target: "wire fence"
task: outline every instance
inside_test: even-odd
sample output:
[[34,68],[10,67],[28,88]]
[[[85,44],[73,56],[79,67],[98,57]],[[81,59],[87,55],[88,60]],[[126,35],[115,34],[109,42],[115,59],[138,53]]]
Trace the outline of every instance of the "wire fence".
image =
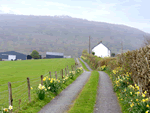
[[[31,100],[29,100],[29,93],[28,95],[29,90],[28,86],[30,83],[30,87],[34,88],[34,89],[38,87],[38,86],[41,82],[42,80],[39,75],[39,77],[31,79],[30,80],[28,84],[28,80],[12,82],[11,83],[9,82],[8,84],[4,84],[0,85],[0,88],[5,86],[6,88],[3,88],[6,90],[4,90],[0,92],[0,109],[1,107],[6,108],[8,108],[9,105],[13,105],[13,112],[16,112],[29,102],[32,101],[35,97],[36,94],[35,93],[31,91],[30,94],[30,96]],[[69,71],[74,70],[76,69],[74,68],[73,70],[73,66],[69,67],[67,66],[66,68],[61,70],[57,72],[56,71],[54,72],[48,72],[43,75],[43,77],[49,76],[47,77],[51,78],[49,77],[54,78],[60,79],[62,78],[67,74],[65,73],[69,74]],[[18,86],[18,84],[20,84],[21,82],[21,85]],[[74,67],[76,67],[75,64]],[[7,90],[5,89],[7,88]]]

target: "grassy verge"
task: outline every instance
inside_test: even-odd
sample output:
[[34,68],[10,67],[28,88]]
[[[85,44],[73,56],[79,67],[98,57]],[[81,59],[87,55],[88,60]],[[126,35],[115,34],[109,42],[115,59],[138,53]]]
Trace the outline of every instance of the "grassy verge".
[[147,93],[147,91],[143,92],[141,92],[140,93],[138,84],[134,84],[131,78],[131,73],[125,72],[127,73],[122,73],[122,70],[119,66],[118,69],[112,70],[114,71],[108,70],[108,68],[103,72],[105,72],[109,75],[111,79],[113,84],[113,88],[116,93],[118,98],[119,104],[121,108],[122,113],[149,113],[150,109],[150,98]]
[[73,106],[71,108],[68,112],[69,113],[90,113],[94,111],[94,106],[96,101],[97,89],[99,78],[99,73],[96,71],[92,71],[91,75],[88,81],[85,85],[81,92],[77,98],[74,102]]
[[[19,107],[19,99],[21,99],[20,108],[25,107],[25,106],[28,101],[28,94],[27,77],[31,78],[30,79],[30,85],[34,90],[41,82],[40,76],[42,75],[49,76],[49,71],[51,71],[52,78],[55,78],[55,74],[54,71],[57,71],[57,77],[58,79],[61,78],[60,70],[65,68],[68,64],[69,70],[71,70],[71,65],[74,65],[75,63],[74,59],[65,59],[59,58],[57,59],[46,59],[30,60],[12,61],[1,61],[0,64],[0,110],[1,108],[2,107],[6,108],[9,106],[8,101],[9,103],[8,92],[8,82],[11,82],[12,92],[13,103],[13,107],[14,111],[18,109]],[[35,95],[31,90],[31,101],[33,101],[37,102],[37,100],[35,100]]]
[[80,62],[81,63],[83,68],[87,71],[90,71],[88,69],[82,61],[78,58]]
[[84,60],[86,59],[81,58],[83,61],[87,63],[92,70],[95,70],[91,64],[90,63],[88,59]]
[[[42,107],[49,103],[56,95],[56,94],[49,92],[48,93],[47,92],[44,100],[39,100],[38,98],[34,98],[31,103],[27,103],[27,105],[26,105],[19,111],[17,112],[20,113],[36,113],[40,111]],[[74,82],[74,79],[75,81],[77,77],[83,73],[83,69],[81,72],[75,75],[73,79],[69,79],[65,84],[64,83],[61,90],[59,90],[58,94],[60,94],[62,90],[63,90],[72,83]]]

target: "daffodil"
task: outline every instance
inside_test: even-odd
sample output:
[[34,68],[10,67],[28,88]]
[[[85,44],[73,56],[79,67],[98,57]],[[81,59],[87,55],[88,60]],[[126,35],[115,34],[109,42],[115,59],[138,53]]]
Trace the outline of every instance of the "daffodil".
[[149,113],[149,110],[148,110],[144,113]]
[[8,112],[8,108],[4,108],[4,110],[3,108],[4,112]]
[[145,94],[142,94],[142,97],[145,97]]
[[134,103],[130,104],[131,107],[135,106],[134,105]]
[[12,110],[13,108],[13,106],[9,105],[9,110]]
[[50,89],[50,87],[47,88]]
[[135,100],[138,101],[138,99]]
[[142,102],[145,102],[145,99],[142,99]]
[[33,89],[31,86],[31,91]]
[[132,92],[129,93],[132,95]]
[[149,107],[148,103],[146,106],[147,107]]

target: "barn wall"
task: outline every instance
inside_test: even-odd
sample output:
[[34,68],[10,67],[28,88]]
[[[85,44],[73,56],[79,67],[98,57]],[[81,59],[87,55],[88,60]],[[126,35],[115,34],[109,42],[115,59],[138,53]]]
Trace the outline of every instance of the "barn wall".
[[63,56],[50,55],[46,55],[46,58],[63,58]]

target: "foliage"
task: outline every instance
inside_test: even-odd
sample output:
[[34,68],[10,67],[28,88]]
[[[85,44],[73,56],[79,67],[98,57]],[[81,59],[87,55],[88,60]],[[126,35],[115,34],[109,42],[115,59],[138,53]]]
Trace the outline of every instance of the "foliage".
[[44,85],[39,84],[38,89],[37,87],[36,92],[37,94],[39,99],[42,100],[45,98],[45,93],[47,90]]
[[31,54],[32,58],[40,58],[39,53],[38,51],[34,50],[33,50]]
[[95,55],[95,52],[92,52],[93,55]]
[[150,96],[148,99],[148,95],[146,90],[144,93],[139,91],[139,87],[138,84],[133,84],[133,82],[131,78],[131,74],[133,73],[127,73],[129,72],[124,73],[123,68],[119,67],[115,68],[117,69],[112,70],[110,74],[109,75],[113,83],[113,88],[116,93],[117,91],[118,97],[118,98],[120,101],[122,109],[122,112],[124,113],[128,112],[133,113],[148,113],[149,110],[150,112]]
[[115,55],[115,53],[111,53],[111,57],[114,57]]

